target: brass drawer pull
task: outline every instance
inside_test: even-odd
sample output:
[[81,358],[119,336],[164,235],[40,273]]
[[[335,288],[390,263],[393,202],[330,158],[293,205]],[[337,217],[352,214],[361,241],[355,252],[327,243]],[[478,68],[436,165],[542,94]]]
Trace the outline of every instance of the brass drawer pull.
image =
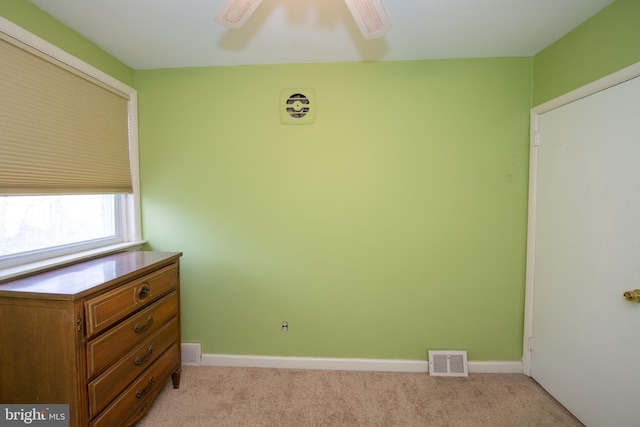
[[154,376],[150,377],[148,381],[149,383],[149,385],[143,389],[138,389],[136,392],[136,398],[140,398],[149,392],[150,389],[154,382]]
[[139,324],[134,325],[134,332],[138,333],[145,332],[147,331],[152,324],[153,322],[153,317],[154,316],[150,315],[147,320],[147,322],[148,324],[141,328]]
[[640,289],[636,289],[634,290],[625,292],[623,295],[624,299],[628,301],[640,303]]
[[148,349],[148,354],[141,359],[138,355],[138,357],[136,357],[135,362],[134,360],[135,365],[140,365],[147,362],[151,356],[153,352],[153,346],[150,346]]
[[149,295],[150,291],[150,289],[148,285],[146,284],[144,284],[139,291],[138,295],[139,299],[144,299]]

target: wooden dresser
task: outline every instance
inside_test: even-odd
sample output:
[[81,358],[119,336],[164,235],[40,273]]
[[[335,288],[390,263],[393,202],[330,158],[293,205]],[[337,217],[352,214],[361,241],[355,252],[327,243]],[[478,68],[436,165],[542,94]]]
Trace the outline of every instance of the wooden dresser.
[[70,404],[70,427],[114,427],[130,425],[142,417],[171,375],[174,389],[179,387],[181,363],[180,350],[180,280],[179,259],[182,254],[139,251],[119,253],[63,267],[0,284],[0,402],[4,404]]

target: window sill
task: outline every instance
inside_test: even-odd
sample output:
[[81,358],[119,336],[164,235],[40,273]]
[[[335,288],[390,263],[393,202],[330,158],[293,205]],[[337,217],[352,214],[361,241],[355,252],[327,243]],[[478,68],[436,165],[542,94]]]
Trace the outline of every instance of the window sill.
[[138,250],[147,242],[144,240],[131,242],[121,243],[63,256],[9,268],[0,269],[0,283],[11,279],[36,273],[42,271],[62,266],[79,262],[88,259],[100,256],[127,250]]

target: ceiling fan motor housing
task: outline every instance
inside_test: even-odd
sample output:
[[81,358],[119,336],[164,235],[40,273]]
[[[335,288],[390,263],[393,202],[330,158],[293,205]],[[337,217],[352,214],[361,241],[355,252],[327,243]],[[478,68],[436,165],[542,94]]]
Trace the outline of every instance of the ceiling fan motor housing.
[[306,88],[290,88],[281,90],[280,101],[280,118],[282,124],[310,124],[314,122],[316,109],[315,93],[314,89]]

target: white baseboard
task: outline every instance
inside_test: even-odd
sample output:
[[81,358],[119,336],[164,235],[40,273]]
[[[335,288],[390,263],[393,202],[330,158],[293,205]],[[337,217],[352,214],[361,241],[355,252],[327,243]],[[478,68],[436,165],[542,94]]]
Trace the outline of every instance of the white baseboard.
[[[406,372],[428,372],[429,365],[428,361],[383,359],[327,358],[267,356],[239,355],[214,354],[204,354],[201,358],[201,365],[208,366],[249,367],[286,369],[344,370],[357,371]],[[468,373],[523,373],[523,366],[521,361],[468,361]]]

